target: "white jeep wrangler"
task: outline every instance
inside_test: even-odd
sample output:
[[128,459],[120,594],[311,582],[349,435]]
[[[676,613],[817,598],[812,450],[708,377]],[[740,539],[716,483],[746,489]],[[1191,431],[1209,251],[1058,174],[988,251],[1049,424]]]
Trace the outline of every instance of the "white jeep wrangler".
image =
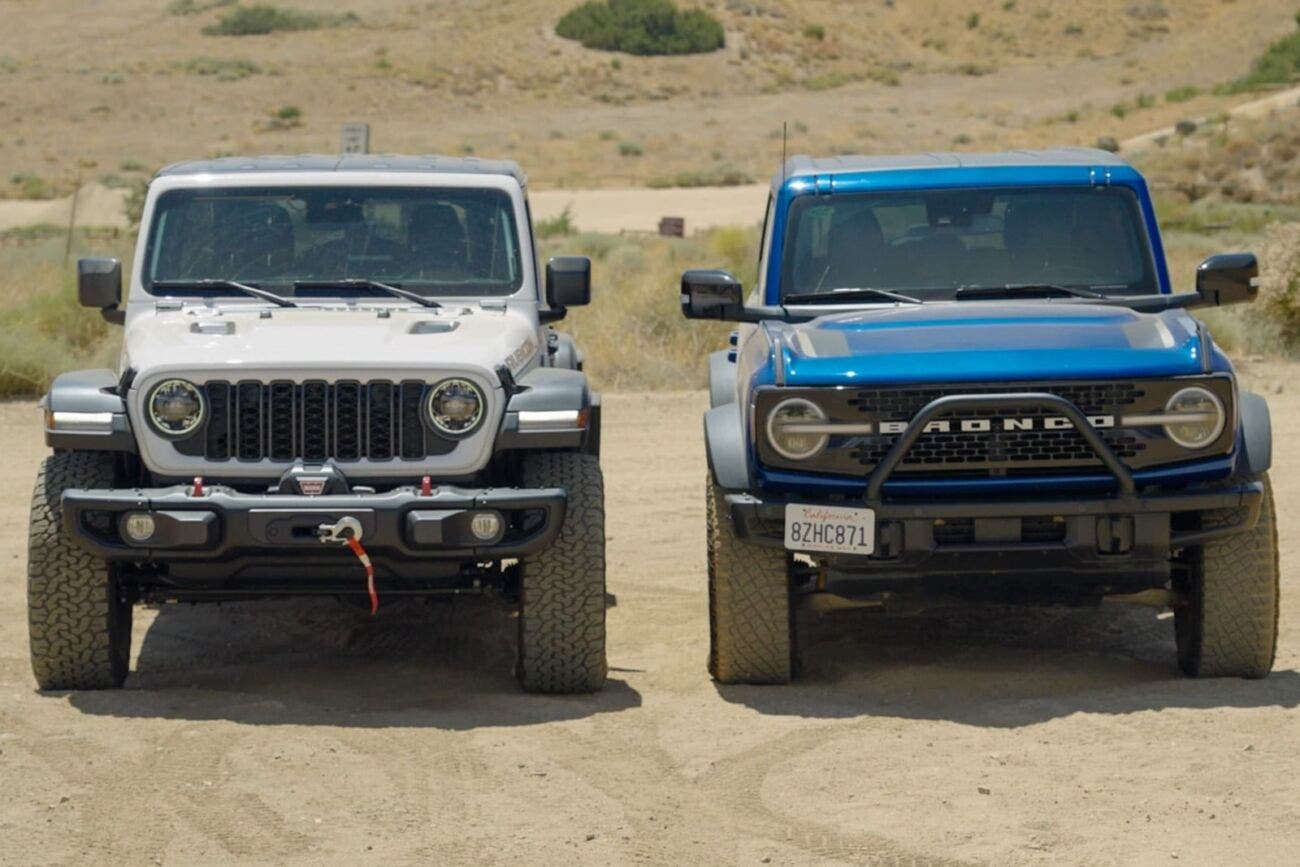
[[599,461],[600,408],[571,339],[548,326],[590,298],[590,261],[576,257],[553,258],[539,274],[522,172],[514,163],[435,157],[310,156],[218,159],[162,169],[149,188],[125,305],[117,259],[82,259],[78,265],[80,300],[126,328],[120,368],[60,375],[43,402],[49,455],[38,477],[31,517],[28,582],[31,661],[44,690],[119,687],[128,672],[132,607],[137,602],[200,601],[329,594],[377,602],[385,596],[438,596],[494,589],[519,604],[517,677],[528,691],[575,692],[599,690],[606,676],[603,488]]

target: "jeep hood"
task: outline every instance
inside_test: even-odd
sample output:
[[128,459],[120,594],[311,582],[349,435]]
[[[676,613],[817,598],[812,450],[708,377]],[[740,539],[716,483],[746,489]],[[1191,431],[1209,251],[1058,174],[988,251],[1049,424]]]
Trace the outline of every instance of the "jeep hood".
[[1009,381],[1016,380],[1169,376],[1202,373],[1206,351],[1195,320],[1183,310],[1144,315],[1125,307],[1050,301],[1022,303],[986,302],[958,302],[882,307],[823,316],[805,324],[787,327],[782,341],[786,382],[790,385],[834,385],[849,380],[875,383]]
[[150,311],[131,318],[125,336],[125,362],[143,378],[172,373],[224,378],[260,378],[264,374],[291,377],[296,374],[326,378],[364,378],[401,370],[474,369],[494,383],[496,366],[506,364],[518,374],[536,357],[536,324],[516,310],[452,306],[431,309],[401,306],[311,307],[272,310],[252,305],[209,307],[194,304],[183,309]]

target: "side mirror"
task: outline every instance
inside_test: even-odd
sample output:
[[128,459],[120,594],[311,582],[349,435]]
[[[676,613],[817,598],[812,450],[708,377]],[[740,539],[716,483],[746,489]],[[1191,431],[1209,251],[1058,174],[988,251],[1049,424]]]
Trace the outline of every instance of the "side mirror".
[[591,263],[588,257],[566,256],[550,258],[546,267],[546,299],[549,306],[556,309],[590,304],[591,288]]
[[106,257],[88,257],[79,259],[77,265],[78,289],[79,301],[82,306],[98,309],[106,320],[120,324],[124,319],[124,314],[118,309],[121,299],[121,264],[118,259]]
[[681,307],[686,318],[695,319],[734,320],[739,318],[743,310],[743,287],[739,280],[730,273],[720,270],[692,270],[684,273],[681,280]]
[[1253,301],[1258,293],[1258,263],[1254,253],[1232,253],[1212,256],[1203,261],[1197,268],[1196,291],[1206,305],[1218,306]]

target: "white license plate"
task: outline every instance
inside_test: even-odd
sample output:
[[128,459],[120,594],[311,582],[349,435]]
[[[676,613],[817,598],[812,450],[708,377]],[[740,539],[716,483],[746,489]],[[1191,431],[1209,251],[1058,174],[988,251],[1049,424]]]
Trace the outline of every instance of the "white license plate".
[[860,554],[871,554],[874,549],[875,514],[873,510],[864,508],[850,508],[795,504],[787,504],[785,510],[785,549],[797,551]]

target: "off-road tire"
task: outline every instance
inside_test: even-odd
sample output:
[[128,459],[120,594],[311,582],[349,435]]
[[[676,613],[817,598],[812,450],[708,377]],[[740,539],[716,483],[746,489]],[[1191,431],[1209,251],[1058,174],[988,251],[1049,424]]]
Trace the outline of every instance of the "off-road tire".
[[[1210,540],[1191,553],[1184,605],[1176,609],[1175,624],[1180,669],[1189,676],[1260,678],[1269,674],[1274,661],[1278,631],[1279,591],[1278,549],[1271,484],[1264,474],[1264,497],[1257,523],[1251,530]],[[1242,510],[1229,509],[1212,511],[1202,515],[1202,528],[1221,526],[1240,520]]]
[[132,616],[132,605],[123,599],[113,567],[73,544],[62,526],[61,495],[68,488],[110,488],[115,482],[115,460],[112,454],[97,452],[61,452],[45,459],[38,475],[31,508],[28,557],[28,612],[31,664],[36,681],[42,690],[104,689],[120,687],[128,673]]
[[520,583],[517,676],[524,690],[541,693],[581,693],[601,690],[607,675],[606,651],[605,538],[603,480],[599,461],[592,455],[569,452],[550,452],[525,455],[521,466],[523,486],[535,488],[564,487],[568,495],[565,519],[557,538],[546,548],[521,562]]
[[710,636],[708,671],[718,682],[732,684],[782,684],[790,682],[796,671],[796,629],[786,554],[782,549],[759,546],[738,537],[728,514],[723,493],[710,474],[706,481],[707,559]]

